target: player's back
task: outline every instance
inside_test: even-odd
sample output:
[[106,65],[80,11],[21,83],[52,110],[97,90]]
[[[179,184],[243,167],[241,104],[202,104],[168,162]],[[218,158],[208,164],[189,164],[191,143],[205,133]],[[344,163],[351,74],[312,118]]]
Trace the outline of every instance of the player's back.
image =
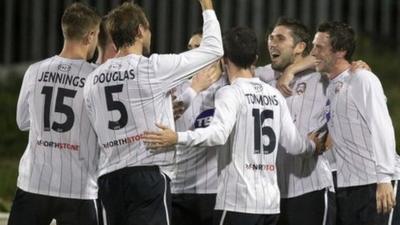
[[74,60],[55,56],[31,65],[25,74],[17,108],[17,122],[21,130],[29,130],[29,143],[20,163],[18,182],[18,187],[25,191],[58,197],[92,199],[97,198],[96,170],[97,166],[97,147],[95,134],[90,124],[83,101],[83,87],[89,73],[93,71],[94,66],[83,60]]
[[221,209],[237,211],[245,213],[257,213],[268,214],[279,213],[279,191],[276,178],[276,167],[275,163],[281,127],[281,104],[285,104],[284,100],[277,90],[268,85],[256,78],[237,78],[232,85],[223,88],[219,91],[227,91],[232,92],[232,96],[236,96],[240,108],[237,113],[235,126],[229,139],[230,151],[221,152],[219,162],[223,163],[223,160],[227,165],[220,164],[218,168],[222,168],[221,175],[219,179],[219,186],[216,209]]
[[[92,73],[85,88],[86,101],[94,128],[98,136],[101,152],[99,165],[100,175],[126,167],[154,165],[167,165],[173,163],[175,151],[157,154],[148,151],[141,140],[145,130],[156,130],[155,122],[174,128],[174,121],[172,113],[172,103],[169,91],[180,83],[191,74],[204,66],[204,59],[190,64],[186,61],[197,56],[202,57],[198,52],[203,50],[199,48],[188,54],[170,55],[163,55],[153,54],[150,58],[133,54],[109,60]],[[210,62],[218,57],[209,54],[206,59]]]
[[[279,205],[280,197],[276,173],[276,160],[278,144],[283,146],[289,154],[298,155],[309,157],[314,153],[315,148],[311,141],[301,137],[293,122],[284,97],[274,88],[256,78],[238,78],[230,85],[222,88],[218,91],[216,103],[218,108],[219,101],[227,101],[237,109],[235,126],[230,135],[229,142],[229,151],[220,152],[218,166],[221,171],[218,183],[218,188],[216,209],[247,213],[264,214],[272,214],[279,213]],[[218,110],[215,118],[222,118]]]
[[124,57],[110,59],[91,74],[88,85],[88,96],[87,101],[93,124],[97,134],[102,152],[99,165],[100,175],[118,169],[129,166],[146,165],[161,165],[173,160],[173,152],[157,154],[153,154],[146,150],[141,139],[145,130],[155,130],[155,125],[154,121],[173,127],[173,122],[171,98],[168,92],[170,86],[167,82],[162,80],[164,76],[153,69],[151,62],[151,58],[132,54]]
[[149,57],[135,54],[131,54],[109,60],[91,74],[85,86],[85,99],[91,121],[99,138],[99,143],[101,148],[99,165],[100,175],[128,167],[137,166],[160,165],[167,165],[173,163],[174,151],[170,152],[157,154],[147,151],[141,139],[145,130],[156,130],[155,121],[174,129],[174,121],[172,113],[172,104],[169,91],[181,83],[192,74],[216,61],[223,53],[220,27],[214,11],[206,10],[203,14],[204,23],[203,28],[203,37],[199,48],[177,54],[154,54]]

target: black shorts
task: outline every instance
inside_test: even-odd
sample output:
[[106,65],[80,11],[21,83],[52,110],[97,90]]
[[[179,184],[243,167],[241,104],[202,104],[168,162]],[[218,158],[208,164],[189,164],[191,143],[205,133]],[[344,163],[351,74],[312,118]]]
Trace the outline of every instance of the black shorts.
[[26,192],[18,188],[14,199],[9,218],[8,225],[49,225],[54,218],[57,222],[57,225],[69,224],[70,225],[76,224],[77,225],[99,225],[96,201],[94,200],[88,200],[74,199],[54,197]]
[[336,225],[336,210],[335,193],[331,192],[326,189],[321,190],[312,192],[296,197],[284,199],[281,199],[281,207],[280,205],[281,213],[279,217],[278,225]]
[[335,191],[338,187],[337,186],[337,171],[332,171],[332,175],[334,187]]
[[336,193],[337,205],[337,224],[340,225],[384,225],[388,224],[389,214],[377,214],[376,195],[376,190],[377,186],[376,183],[367,185],[350,187],[338,188]]
[[139,167],[132,167],[124,168],[102,176],[98,179],[99,187],[99,196],[105,211],[103,216],[106,220],[108,225],[169,225],[171,197],[169,183],[169,178],[161,172],[158,166],[141,166]]
[[207,224],[211,225],[213,221],[213,215],[215,204],[216,198],[216,194],[172,194],[172,225],[202,225]]
[[243,213],[227,211],[215,210],[214,212],[213,225],[276,225],[279,217],[279,214],[257,214]]

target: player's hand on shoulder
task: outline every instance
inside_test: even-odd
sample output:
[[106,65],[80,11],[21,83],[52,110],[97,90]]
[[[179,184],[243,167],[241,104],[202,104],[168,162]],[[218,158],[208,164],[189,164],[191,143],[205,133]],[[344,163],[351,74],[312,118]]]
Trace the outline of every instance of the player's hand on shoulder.
[[156,126],[161,130],[155,131],[145,131],[143,141],[146,145],[148,149],[155,153],[169,151],[168,147],[170,147],[174,146],[177,142],[177,133],[171,129],[165,126],[160,124],[156,124]]
[[358,61],[354,61],[351,63],[350,72],[353,73],[358,69],[362,69],[366,70],[371,71],[371,69],[369,65],[365,62],[361,60],[356,60]]
[[379,213],[389,213],[391,210],[396,204],[395,197],[392,184],[390,182],[388,183],[377,183],[376,197],[377,211]]
[[282,74],[282,76],[278,79],[276,87],[283,95],[287,97],[292,95],[292,89],[290,86],[290,84],[296,74],[304,71],[310,69],[314,69],[316,65],[317,61],[315,57],[310,55],[309,55],[298,60],[294,63],[288,66]]
[[198,93],[207,89],[220,78],[221,74],[220,70],[218,69],[219,63],[215,63],[215,64],[205,68],[197,73],[192,79],[192,83],[191,85],[192,89]]
[[294,74],[289,73],[285,73],[281,75],[277,82],[276,87],[281,93],[283,96],[287,97],[292,95],[292,89],[290,86],[290,84],[294,77]]

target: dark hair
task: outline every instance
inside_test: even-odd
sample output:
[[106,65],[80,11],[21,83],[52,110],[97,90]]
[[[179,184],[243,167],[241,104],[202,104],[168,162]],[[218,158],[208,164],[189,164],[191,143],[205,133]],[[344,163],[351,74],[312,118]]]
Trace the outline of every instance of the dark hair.
[[149,29],[149,24],[145,14],[141,7],[133,3],[129,2],[125,2],[120,6],[111,11],[107,16],[108,17],[107,24],[107,28],[117,49],[133,45],[138,34],[139,24]]
[[346,51],[345,59],[349,61],[351,61],[351,59],[356,47],[355,35],[354,31],[351,26],[345,23],[341,22],[323,22],[318,26],[317,31],[320,32],[328,33],[330,38],[331,45],[334,52],[341,51]]
[[241,27],[235,27],[225,32],[223,37],[224,57],[228,59],[232,62],[237,66],[243,68],[248,68],[255,62],[257,55],[257,40],[255,32],[249,28]]
[[61,23],[63,35],[65,39],[80,40],[85,36],[87,32],[99,25],[101,18],[96,12],[87,6],[81,3],[73,3],[65,9],[61,19]]
[[303,42],[307,45],[302,54],[304,56],[310,55],[309,54],[312,48],[312,42],[311,38],[312,38],[308,28],[302,23],[299,20],[287,18],[279,18],[276,24],[275,23],[275,27],[279,26],[283,26],[287,28],[291,31],[291,35],[294,41],[294,45],[299,44],[297,43]]
[[98,46],[102,49],[104,50],[108,43],[112,42],[111,37],[108,31],[106,26],[107,20],[107,16],[103,17],[101,22],[100,25],[99,33],[98,38]]

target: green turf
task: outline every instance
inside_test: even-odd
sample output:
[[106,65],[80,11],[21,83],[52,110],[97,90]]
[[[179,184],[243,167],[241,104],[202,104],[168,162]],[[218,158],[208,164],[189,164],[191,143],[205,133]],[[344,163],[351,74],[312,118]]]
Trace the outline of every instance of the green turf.
[[19,159],[11,158],[1,158],[0,161],[0,212],[5,211],[9,211],[12,199],[14,195],[16,188],[16,182],[18,171],[18,165]]

